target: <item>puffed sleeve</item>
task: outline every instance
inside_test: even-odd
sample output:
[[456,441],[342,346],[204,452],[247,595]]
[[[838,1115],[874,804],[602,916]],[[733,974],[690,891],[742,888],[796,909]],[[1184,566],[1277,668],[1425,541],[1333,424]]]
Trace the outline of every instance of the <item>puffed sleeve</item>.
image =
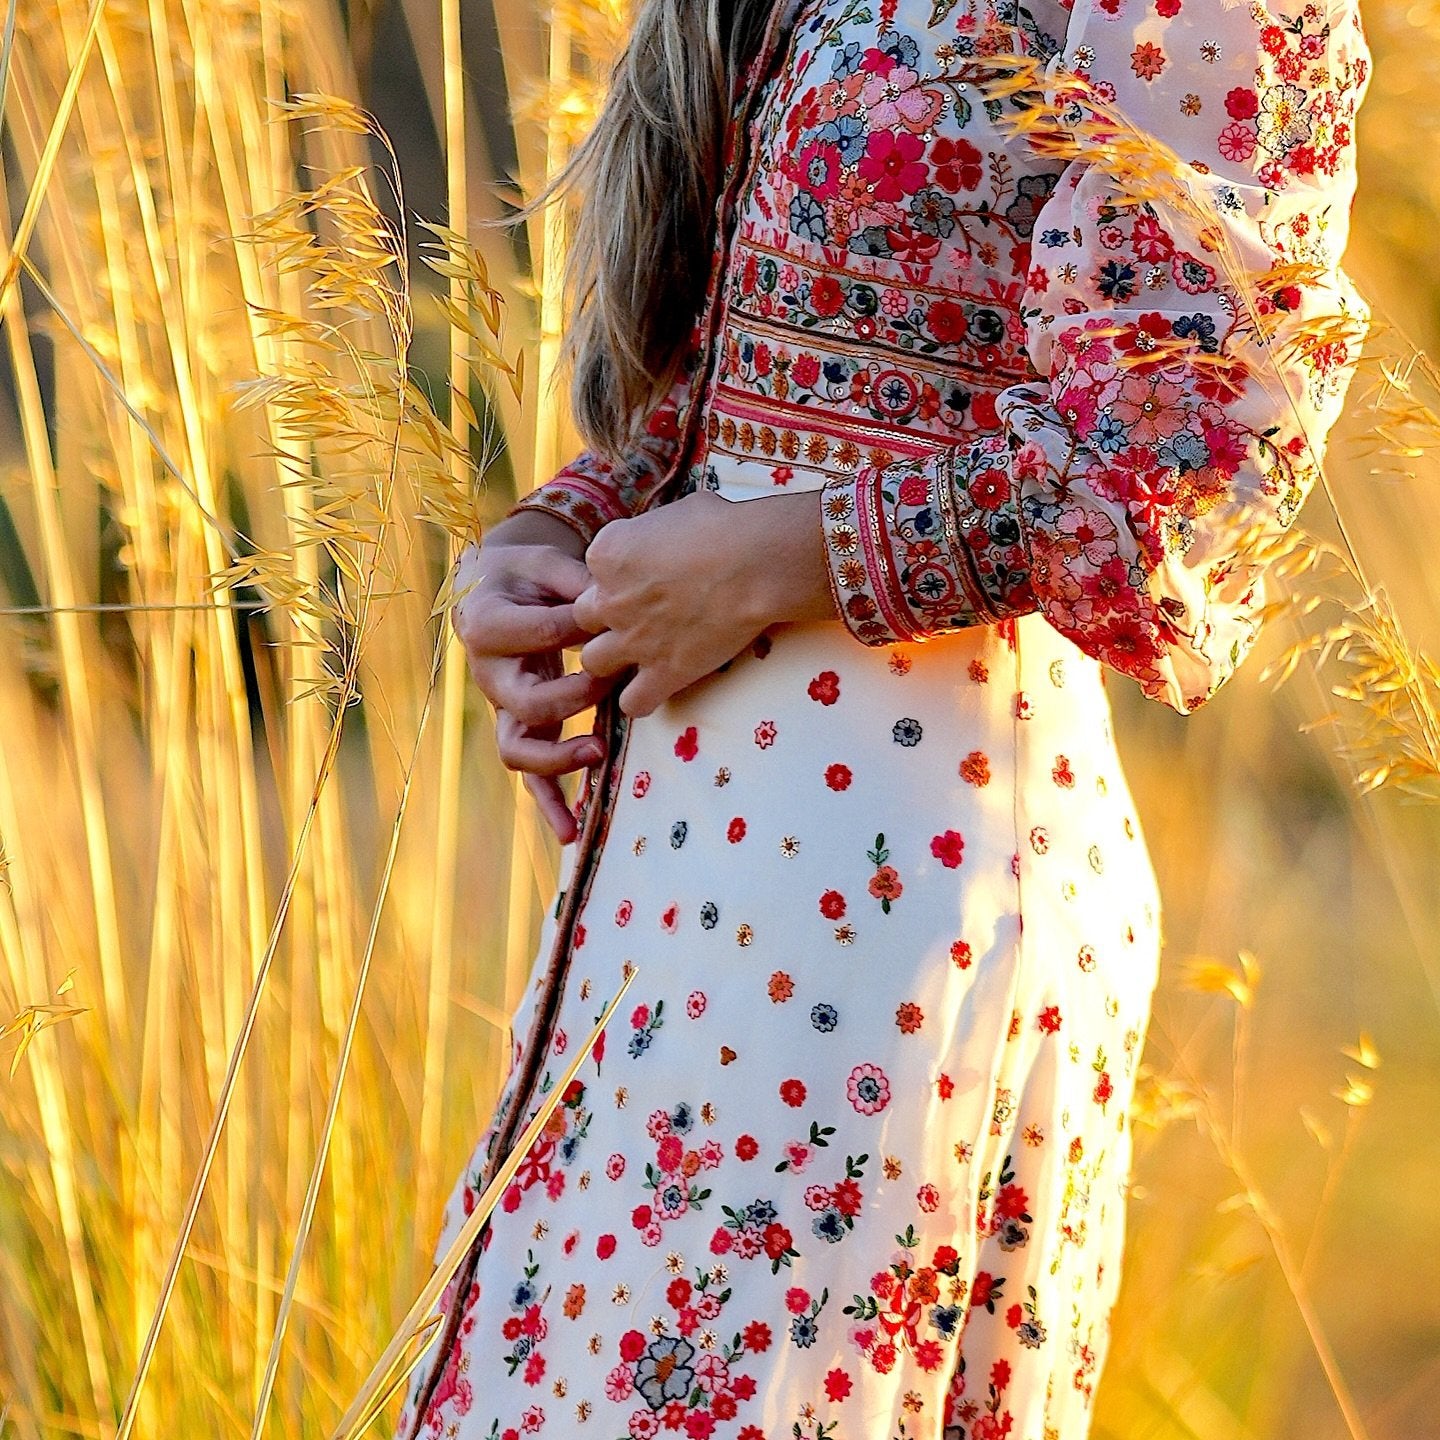
[[1292,521],[1313,483],[1356,365],[1369,310],[1341,268],[1356,181],[1354,119],[1369,81],[1370,59],[1356,0],[1296,5],[1187,0],[1076,0],[1064,49],[1049,68],[1064,127],[1072,137],[1116,114],[1171,153],[1177,189],[1143,189],[1144,204],[1117,203],[1138,189],[1104,151],[1071,160],[1037,217],[1022,307],[1029,355],[1038,377],[998,392],[999,429],[929,456],[829,481],[821,501],[833,585],[843,618],[859,641],[878,646],[1037,611],[1085,652],[1137,680],[1147,695],[1186,713],[1206,702],[1233,672],[1255,641],[1263,599],[1264,545]]

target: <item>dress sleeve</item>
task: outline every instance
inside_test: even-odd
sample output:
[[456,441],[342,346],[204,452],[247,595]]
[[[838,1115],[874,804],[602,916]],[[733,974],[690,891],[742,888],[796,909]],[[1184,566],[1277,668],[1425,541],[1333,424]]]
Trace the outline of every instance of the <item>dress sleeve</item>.
[[827,482],[822,517],[836,601],[853,635],[871,646],[922,638],[1038,610],[1087,654],[1136,679],[1147,695],[1186,713],[1205,703],[1234,671],[1256,639],[1263,601],[1263,544],[1289,525],[1311,487],[1354,371],[1369,310],[1341,268],[1356,180],[1354,117],[1369,81],[1370,59],[1356,0],[1306,4],[1165,0],[1076,0],[1065,48],[1051,64],[1073,72],[1055,99],[1071,138],[1119,110],[1150,153],[1170,152],[1176,188],[1130,189],[1103,151],[1071,160],[1037,216],[1021,312],[1035,377],[997,394],[998,429],[926,456]]
[[687,375],[679,379],[649,417],[644,428],[620,462],[609,460],[587,449],[552,477],[520,500],[510,514],[534,509],[557,516],[579,533],[587,545],[607,522],[636,515],[666,478],[676,456],[685,408],[689,402],[691,382]]
[[650,414],[630,447],[618,462],[585,450],[548,480],[523,496],[509,513],[537,509],[560,518],[588,544],[613,520],[624,520],[639,513],[670,474],[694,393],[694,378],[701,363],[700,328],[697,324],[692,330],[675,382]]

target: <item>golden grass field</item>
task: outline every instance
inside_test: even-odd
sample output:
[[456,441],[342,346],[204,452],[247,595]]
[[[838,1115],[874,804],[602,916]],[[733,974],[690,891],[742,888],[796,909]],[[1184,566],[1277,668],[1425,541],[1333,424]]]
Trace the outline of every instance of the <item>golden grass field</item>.
[[[565,0],[552,17],[525,0],[0,0],[6,211],[0,222],[0,1025],[0,1437],[329,1436],[426,1276],[441,1203],[495,1099],[508,1013],[523,983],[556,857],[493,754],[488,717],[443,626],[445,572],[455,545],[553,470],[572,442],[554,390],[562,226],[553,211],[520,238],[472,223],[497,212],[497,178],[537,188],[593,113],[596,73],[624,30],[620,0]],[[1435,269],[1440,3],[1376,3],[1366,13],[1378,74],[1363,116],[1361,194],[1348,266],[1376,306],[1378,324],[1279,611],[1258,654],[1217,702],[1185,720],[1115,683],[1117,726],[1167,902],[1167,959],[1147,1056],[1128,1264],[1095,1440],[1420,1440],[1440,1433],[1440,1150],[1432,1121],[1440,1105],[1440,685],[1420,651],[1437,643],[1440,404],[1440,272]]]

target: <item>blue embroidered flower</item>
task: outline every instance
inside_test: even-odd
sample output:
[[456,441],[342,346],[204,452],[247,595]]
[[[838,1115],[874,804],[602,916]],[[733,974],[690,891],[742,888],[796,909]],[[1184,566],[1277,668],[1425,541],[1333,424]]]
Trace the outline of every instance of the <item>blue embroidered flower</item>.
[[805,1314],[795,1316],[791,1323],[791,1337],[794,1343],[800,1348],[809,1348],[814,1345],[818,1334],[818,1328],[813,1317]]
[[843,1218],[840,1211],[835,1206],[829,1206],[817,1215],[812,1223],[813,1234],[829,1243],[835,1243],[841,1240],[846,1233]]
[[1157,458],[1163,463],[1188,471],[1202,468],[1210,462],[1209,448],[1205,439],[1187,430],[1180,430],[1157,448]]
[[688,832],[688,823],[680,819],[672,825],[670,833],[670,843],[672,848],[677,850],[681,848],[685,842]]
[[1027,239],[1032,235],[1040,210],[1054,188],[1056,177],[1042,174],[1022,176],[1017,184],[1017,195],[1004,212],[1018,237]]
[[868,131],[864,122],[857,116],[842,116],[824,125],[817,132],[817,137],[822,143],[833,144],[837,147],[843,165],[854,165],[866,152],[868,141]]
[[696,1355],[695,1347],[682,1336],[662,1336],[652,1341],[638,1363],[634,1384],[653,1412],[659,1412],[668,1404],[683,1402],[688,1396],[695,1382],[695,1372],[691,1363]]
[[700,923],[703,929],[708,930],[714,929],[718,923],[718,906],[712,901],[705,901],[700,908],[699,915]]
[[1183,316],[1173,322],[1172,329],[1176,336],[1182,338],[1194,338],[1200,342],[1202,350],[1213,353],[1218,352],[1218,343],[1214,318],[1208,314],[1198,313],[1193,315]]
[[1111,258],[1102,265],[1095,282],[1102,295],[1109,300],[1121,302],[1131,299],[1138,291],[1135,267]]
[[834,59],[832,67],[832,77],[838,80],[842,80],[856,73],[864,57],[865,49],[858,41],[850,41],[841,48]]
[[814,1028],[822,1033],[829,1033],[833,1031],[838,1023],[838,1013],[835,1007],[828,1003],[819,1003],[812,1007],[810,1015],[811,1022]]
[[1107,454],[1115,454],[1124,448],[1127,440],[1127,431],[1125,425],[1116,417],[1108,413],[1101,413],[1097,418],[1095,425],[1085,443]]
[[680,1102],[670,1114],[670,1122],[672,1131],[677,1134],[686,1134],[694,1127],[694,1115],[692,1107],[686,1102]]
[[829,238],[829,229],[822,206],[816,198],[807,192],[801,191],[792,199],[789,210],[790,228],[801,238],[818,243],[826,243]]
[[923,728],[918,720],[907,717],[899,720],[892,726],[892,735],[895,742],[906,748],[913,748],[919,744],[923,736]]

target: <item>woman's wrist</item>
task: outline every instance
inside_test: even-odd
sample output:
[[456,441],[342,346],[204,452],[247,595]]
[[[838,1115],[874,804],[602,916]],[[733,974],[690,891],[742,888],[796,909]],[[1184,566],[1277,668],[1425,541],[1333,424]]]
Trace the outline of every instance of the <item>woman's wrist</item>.
[[588,542],[576,529],[558,516],[539,509],[521,509],[514,511],[486,531],[482,543],[493,548],[508,545],[548,546],[559,549],[578,559],[583,559]]
[[737,502],[737,551],[743,558],[746,569],[745,593],[737,600],[751,620],[761,627],[781,622],[813,622],[839,619],[825,555],[820,491],[804,491]]

